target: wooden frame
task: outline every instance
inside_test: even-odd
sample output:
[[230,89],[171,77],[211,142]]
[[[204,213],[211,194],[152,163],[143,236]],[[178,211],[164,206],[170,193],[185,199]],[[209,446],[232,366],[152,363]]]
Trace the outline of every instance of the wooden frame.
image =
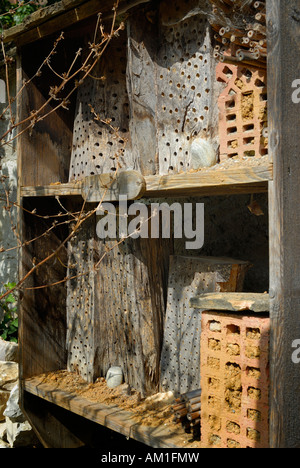
[[270,391],[270,446],[276,448],[291,448],[300,446],[300,399],[298,390],[300,381],[299,367],[291,361],[291,349],[293,341],[300,336],[299,304],[300,284],[300,250],[299,233],[300,211],[297,203],[300,171],[299,158],[299,136],[295,130],[299,124],[299,106],[292,101],[293,81],[300,76],[300,67],[297,58],[299,51],[299,19],[300,1],[267,0],[267,16],[269,47],[268,64],[270,155],[274,165],[273,181],[269,185],[270,225],[270,308],[271,330],[270,371],[271,386]]
[[[192,173],[161,176],[144,176],[145,186],[144,190],[140,192],[140,197],[150,197],[199,196],[224,195],[252,193],[264,193],[268,191],[268,183],[272,178],[273,165],[248,168],[228,169],[221,172],[208,170],[196,173]],[[21,187],[21,193],[23,197],[48,196],[63,196],[82,195],[82,184],[79,180],[65,184],[38,186],[27,186]],[[118,201],[118,190],[113,197],[105,195],[105,199]],[[108,174],[103,176],[107,179]],[[128,199],[135,199],[129,196]]]
[[[183,174],[172,176],[145,176],[146,189],[142,196],[157,197],[201,195],[205,196],[265,192],[269,192],[270,278],[269,296],[258,298],[258,312],[266,308],[265,303],[270,301],[271,335],[270,368],[270,448],[291,448],[300,447],[300,397],[299,393],[300,375],[298,367],[291,359],[293,341],[300,338],[299,302],[300,298],[300,252],[299,229],[300,225],[299,194],[300,167],[298,158],[299,138],[297,131],[300,123],[299,105],[293,103],[291,97],[293,80],[300,78],[300,64],[296,58],[299,52],[300,38],[299,28],[300,8],[300,1],[284,0],[267,0],[268,52],[268,98],[270,159],[268,167],[211,173]],[[100,3],[92,0],[74,7],[74,2],[64,2],[62,10],[56,9],[36,16],[36,20],[26,26],[25,31],[18,27],[9,32],[5,37],[5,41],[16,40],[19,46],[33,42],[57,30],[63,25],[68,25],[98,12]],[[81,196],[81,186],[77,183],[62,183],[54,186],[47,183],[37,183],[29,186],[20,183],[22,169],[19,164],[19,200],[21,204],[30,202],[30,197]],[[50,363],[47,368],[23,369],[21,357],[21,392],[23,405],[26,409],[26,392],[36,394],[50,401],[56,401],[42,388],[38,392],[38,386],[23,380],[34,376],[39,371],[51,370],[56,367],[54,362]],[[25,335],[24,310],[21,314],[21,339],[23,343],[31,338]],[[43,330],[45,341],[42,346],[49,345],[46,324]],[[30,258],[22,257],[21,275]],[[18,70],[18,81],[20,86],[22,78],[19,63]],[[204,300],[219,301],[224,299],[216,296]],[[33,424],[35,416],[26,411]],[[61,406],[69,407],[65,399]],[[110,427],[119,429],[112,421]],[[31,303],[34,312],[34,294]],[[145,437],[139,436],[139,440],[145,441]],[[110,1],[105,1],[105,6],[110,5]],[[22,221],[18,229],[22,232]],[[58,359],[59,355],[53,356],[53,360]],[[19,113],[22,105],[19,101]],[[54,244],[58,239],[51,239]],[[33,319],[36,314],[31,311]],[[144,3],[137,1],[132,4]],[[260,299],[264,305],[260,306]],[[65,358],[60,356],[63,362]],[[198,299],[199,308],[201,303]]]

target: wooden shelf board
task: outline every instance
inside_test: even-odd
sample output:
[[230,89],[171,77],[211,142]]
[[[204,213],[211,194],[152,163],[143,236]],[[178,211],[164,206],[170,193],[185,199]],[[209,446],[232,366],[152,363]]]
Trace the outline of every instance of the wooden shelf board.
[[81,183],[70,182],[72,183],[57,184],[53,184],[42,186],[31,186],[21,187],[21,197],[44,197],[67,196],[81,196]]
[[[188,173],[160,176],[156,175],[144,177],[146,186],[144,193],[140,193],[144,197],[150,197],[197,196],[206,196],[257,193],[264,193],[268,191],[268,182],[272,180],[273,174],[273,166],[270,164],[251,167],[240,167],[236,169],[218,169]],[[82,194],[82,183],[79,181],[62,184],[55,184],[35,187],[33,186],[21,187],[21,197],[54,196],[73,196]]]
[[[111,17],[113,13],[112,10],[114,4],[113,0],[85,0],[63,0],[52,5],[47,6],[34,12],[24,21],[20,24],[5,30],[3,34],[5,43],[13,41],[20,45],[28,44],[62,31],[71,26],[79,22],[96,15],[97,13],[101,12],[104,18]],[[140,4],[149,2],[151,0],[121,0],[119,6],[118,13],[122,14],[132,7]]]
[[251,293],[204,293],[190,300],[191,307],[203,310],[213,310],[231,312],[245,312],[263,313],[268,312],[270,308],[270,303],[269,294]]
[[131,412],[121,409],[117,406],[110,406],[103,404],[90,401],[80,397],[73,393],[68,393],[58,388],[54,385],[50,385],[43,382],[43,378],[38,376],[21,382],[24,390],[47,401],[70,411],[89,420],[106,427],[132,439],[154,448],[188,448],[190,444],[183,445],[183,435],[174,433],[171,428],[166,426],[154,427],[143,426],[137,423],[133,418]]
[[159,176],[146,176],[146,195],[149,197],[164,196],[170,196],[195,195],[202,196],[250,193],[264,192],[268,192],[268,183],[272,178],[273,169],[271,164],[267,165],[260,165],[251,167],[240,165],[236,168],[217,168],[202,170],[198,172]]

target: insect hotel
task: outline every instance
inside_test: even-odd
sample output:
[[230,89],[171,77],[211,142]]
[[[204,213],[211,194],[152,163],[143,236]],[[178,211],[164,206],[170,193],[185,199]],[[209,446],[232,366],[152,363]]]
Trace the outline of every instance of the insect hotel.
[[[299,301],[300,297],[299,125],[300,111],[292,97],[294,80],[299,79],[300,1],[284,0],[166,0],[74,1],[66,0],[33,13],[28,21],[7,31],[3,40],[17,44],[18,126],[19,236],[25,245],[20,261],[21,302],[20,307],[20,388],[22,409],[46,448],[96,447],[104,428],[153,448],[259,448],[300,447],[300,371],[292,358],[294,341],[300,339]],[[143,218],[131,235],[99,236],[104,216],[113,216],[118,225],[133,219],[133,211],[122,217],[120,197],[147,214],[148,230],[160,217],[163,224],[167,212],[153,216],[151,205],[193,209],[194,235],[204,229],[204,243],[189,248],[190,239],[175,234],[176,222],[167,237],[159,227],[158,236],[141,236]],[[204,206],[204,221],[198,224],[197,209]]]

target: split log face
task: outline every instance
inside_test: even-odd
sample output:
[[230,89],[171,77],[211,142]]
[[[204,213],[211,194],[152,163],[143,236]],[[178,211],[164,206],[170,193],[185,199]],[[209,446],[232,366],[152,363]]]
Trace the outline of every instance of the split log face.
[[[90,383],[100,376],[104,376],[111,365],[121,366],[125,381],[143,395],[157,391],[159,382],[159,367],[163,333],[169,256],[172,251],[172,239],[127,239],[116,245],[121,239],[100,240],[95,237],[95,221],[91,221],[69,246],[69,262],[72,267],[71,276],[79,276],[69,282],[68,297],[68,321],[69,325],[67,341],[68,351],[68,369],[78,373]],[[80,276],[81,271],[86,271],[86,275]],[[99,264],[95,270],[94,265]]]
[[[170,25],[164,23],[164,14],[160,10],[148,11],[141,9],[131,14],[126,23],[127,27],[112,43],[97,66],[93,69],[93,76],[98,79],[87,78],[78,90],[73,138],[73,147],[70,168],[70,180],[77,180],[90,175],[114,172],[120,163],[122,170],[138,170],[143,175],[173,174],[198,169],[197,162],[191,159],[192,143],[204,139],[211,145],[211,152],[216,156],[218,148],[218,136],[215,124],[218,114],[215,97],[214,70],[216,62],[211,53],[210,27],[205,15],[186,16],[184,10],[178,23]],[[102,120],[111,119],[110,125],[94,119],[95,115],[91,111],[91,105]],[[167,6],[175,15],[177,6],[172,4]],[[118,138],[114,133],[111,126],[118,127]]]
[[[119,163],[123,169],[139,169],[131,157],[131,147],[129,129],[129,106],[126,88],[126,34],[123,30],[118,38],[111,43],[108,51],[95,67],[92,74],[94,78],[88,77],[78,89],[73,136],[73,146],[71,159],[69,180],[79,180],[86,176],[112,172],[116,171]],[[87,37],[85,41],[87,46],[92,37]],[[119,128],[116,133],[113,128]]]
[[97,353],[97,363],[100,368],[100,372],[104,373],[110,365],[116,364],[122,367],[126,382],[143,394],[157,390],[159,379],[159,366],[162,343],[165,304],[164,299],[164,287],[166,280],[169,246],[160,240],[136,240],[127,241],[111,251],[104,259],[98,274],[98,304],[100,328],[100,338]]

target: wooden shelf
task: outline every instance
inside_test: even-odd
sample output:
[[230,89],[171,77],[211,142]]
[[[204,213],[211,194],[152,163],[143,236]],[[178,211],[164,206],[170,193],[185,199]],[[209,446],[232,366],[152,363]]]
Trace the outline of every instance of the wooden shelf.
[[[100,11],[105,18],[112,16],[112,4],[111,0],[103,0],[100,2],[97,0],[63,0],[59,2],[40,9],[34,12],[21,24],[14,26],[4,32],[4,42],[6,43],[14,41],[20,45],[28,44],[50,35],[61,31],[77,23],[95,15]],[[118,10],[119,14],[122,14],[132,7],[140,4],[149,2],[151,0],[121,0]]]
[[[206,196],[257,193],[264,193],[268,191],[268,182],[272,180],[273,176],[273,166],[271,164],[249,167],[238,166],[238,168],[205,170],[199,172],[160,176],[156,175],[144,177],[145,185],[144,190],[140,190],[139,197],[164,197],[166,198],[176,196],[184,197],[189,196]],[[21,187],[21,197],[82,196],[84,183],[81,181],[76,181],[63,184],[54,184],[43,186],[31,186]],[[118,201],[119,191],[115,190],[104,200]],[[104,174],[100,177],[109,177],[109,174]]]
[[70,182],[72,183],[57,184],[53,184],[42,186],[31,186],[21,187],[21,197],[44,197],[67,196],[81,196],[81,182],[74,183],[76,182]]
[[270,303],[269,294],[251,293],[204,293],[190,300],[191,307],[203,310],[211,310],[231,312],[245,312],[250,311],[256,313],[264,313],[268,312],[270,308]]
[[[188,436],[180,428],[176,434],[170,427],[164,426],[155,427],[143,426],[136,422],[133,418],[131,412],[121,409],[117,406],[109,406],[104,404],[92,402],[79,396],[74,393],[68,393],[60,389],[54,384],[44,383],[42,376],[24,380],[22,384],[24,390],[49,402],[61,407],[87,419],[117,432],[125,436],[154,448],[195,448],[195,441],[192,446],[188,442]],[[183,443],[185,438],[187,443]]]
[[157,176],[149,176],[145,177],[146,183],[146,191],[144,195],[150,197],[193,196],[200,196],[223,195],[250,193],[259,193],[268,191],[268,183],[272,178],[273,169],[272,164],[249,167],[240,165],[236,168],[214,168],[192,173],[185,173],[173,175]]

